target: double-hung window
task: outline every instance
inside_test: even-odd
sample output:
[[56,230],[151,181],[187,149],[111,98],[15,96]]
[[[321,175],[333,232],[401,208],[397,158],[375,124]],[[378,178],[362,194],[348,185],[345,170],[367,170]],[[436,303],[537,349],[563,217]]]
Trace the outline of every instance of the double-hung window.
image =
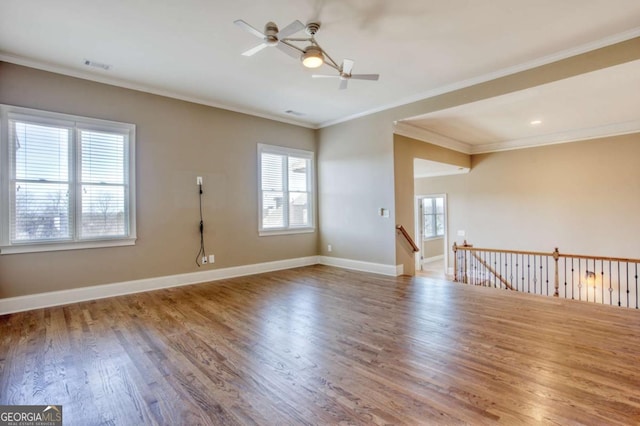
[[134,159],[135,125],[2,105],[0,127],[1,135],[0,166],[1,196],[0,222],[1,250],[3,254],[12,253],[112,246],[133,244],[136,238],[135,221]]
[[423,229],[423,234],[425,239],[436,238],[444,236],[444,197],[427,197],[422,199]]
[[258,144],[259,207],[259,235],[307,232],[313,232],[315,228],[314,215],[314,152],[262,144]]

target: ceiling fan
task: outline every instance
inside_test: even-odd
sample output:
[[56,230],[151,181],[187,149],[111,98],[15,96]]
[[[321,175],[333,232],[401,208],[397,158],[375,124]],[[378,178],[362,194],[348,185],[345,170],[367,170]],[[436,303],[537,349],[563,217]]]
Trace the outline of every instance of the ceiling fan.
[[[324,64],[328,65],[338,71],[338,75],[311,75],[315,78],[340,78],[339,89],[347,89],[348,79],[371,80],[379,80],[379,74],[352,74],[354,60],[344,59],[340,67],[323,48],[315,41],[315,35],[320,27],[320,22],[310,21],[306,26],[297,20],[280,30],[274,22],[268,22],[265,26],[265,31],[261,32],[241,19],[233,22],[246,31],[263,40],[261,44],[243,53],[244,56],[251,56],[268,46],[274,46],[285,53],[301,61],[304,66],[310,68],[317,68]],[[298,38],[288,37],[304,29],[308,37]],[[305,47],[298,46],[294,43],[305,43]]]
[[277,25],[273,22],[268,22],[265,26],[264,32],[261,32],[241,19],[234,21],[234,23],[253,35],[263,40],[262,43],[242,53],[243,56],[251,56],[265,48],[274,46],[284,52],[297,58],[299,54],[295,48],[291,51],[292,47],[289,43],[283,42],[283,39],[300,31],[306,27],[298,20],[294,21],[281,30],[278,29]]
[[342,64],[338,70],[340,75],[321,75],[315,74],[311,76],[314,78],[338,78],[341,80],[339,85],[339,89],[343,90],[347,88],[348,83],[349,79],[370,80],[379,80],[379,74],[352,74],[351,72],[355,61],[348,59],[344,59]]

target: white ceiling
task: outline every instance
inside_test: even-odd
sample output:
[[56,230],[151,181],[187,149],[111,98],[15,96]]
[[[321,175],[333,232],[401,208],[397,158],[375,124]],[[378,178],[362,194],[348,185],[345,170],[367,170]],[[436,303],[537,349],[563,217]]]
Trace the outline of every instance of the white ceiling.
[[[0,60],[7,61],[235,110],[311,127],[320,127],[373,111],[423,98],[451,87],[531,66],[570,53],[575,53],[639,35],[640,5],[639,0],[543,0],[523,2],[508,0],[475,1],[471,0],[428,1],[422,0],[193,0],[171,1],[133,0],[1,0],[0,5]],[[312,72],[276,49],[266,49],[251,57],[240,56],[242,52],[254,46],[258,40],[232,23],[241,18],[260,30],[269,19],[283,27],[294,20],[320,19],[322,26],[315,38],[338,63],[345,57],[355,60],[354,73],[380,73],[380,82],[351,80],[348,90],[339,91],[334,79],[311,79]],[[112,65],[108,71],[83,66],[85,59]],[[300,117],[284,114],[287,109],[306,114]]]
[[412,126],[403,128],[409,131],[414,130],[417,138],[423,133],[422,139],[439,139],[442,145],[467,148],[458,150],[470,153],[487,152],[588,139],[603,136],[640,132],[640,60],[584,74],[517,92],[434,112],[404,120],[400,123]]

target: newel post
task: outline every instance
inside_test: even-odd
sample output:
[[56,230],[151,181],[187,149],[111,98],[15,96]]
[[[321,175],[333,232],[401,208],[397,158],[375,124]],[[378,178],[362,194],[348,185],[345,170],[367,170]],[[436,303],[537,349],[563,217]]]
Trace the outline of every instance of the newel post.
[[554,261],[555,267],[554,282],[554,286],[555,290],[554,293],[554,297],[559,297],[559,273],[558,262],[560,255],[557,246],[552,254]]
[[457,266],[457,245],[455,241],[453,245],[454,259],[454,281],[457,282],[458,282],[457,275],[458,271]]

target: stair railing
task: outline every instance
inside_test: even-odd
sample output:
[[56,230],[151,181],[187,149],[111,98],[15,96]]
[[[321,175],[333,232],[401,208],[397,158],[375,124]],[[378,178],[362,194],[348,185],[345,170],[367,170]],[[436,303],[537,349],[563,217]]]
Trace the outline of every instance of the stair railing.
[[411,247],[413,252],[415,253],[420,251],[418,247],[410,235],[402,225],[397,225],[396,228],[399,233],[400,231],[400,234],[404,236],[404,237]]
[[639,275],[640,259],[590,256],[560,253],[557,247],[553,252],[542,252],[477,248],[466,242],[462,245],[453,244],[454,260],[454,281],[474,285],[495,287],[510,290],[632,308],[640,309]]

